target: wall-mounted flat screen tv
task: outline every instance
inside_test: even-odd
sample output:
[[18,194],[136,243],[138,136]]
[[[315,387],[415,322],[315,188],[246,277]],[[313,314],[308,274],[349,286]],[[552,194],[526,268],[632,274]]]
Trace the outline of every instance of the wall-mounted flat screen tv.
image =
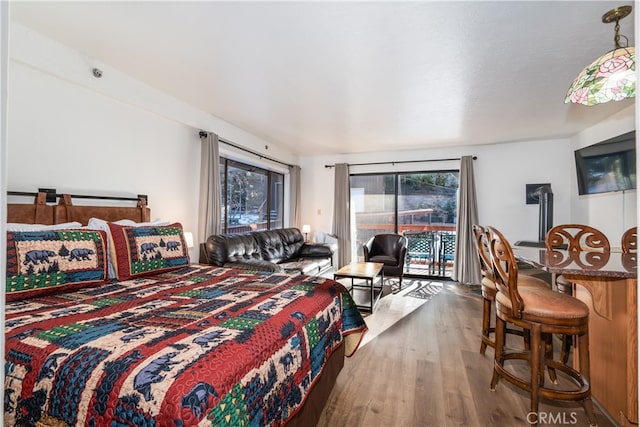
[[629,190],[636,188],[636,163],[635,130],[575,151],[575,158],[579,195]]

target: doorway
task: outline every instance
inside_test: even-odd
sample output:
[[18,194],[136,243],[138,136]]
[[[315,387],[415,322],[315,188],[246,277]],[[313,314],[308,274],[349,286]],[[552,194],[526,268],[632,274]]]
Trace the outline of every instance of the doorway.
[[363,257],[362,247],[367,240],[376,234],[395,233],[407,237],[408,245],[404,275],[411,277],[451,277],[455,251],[455,231],[457,219],[457,194],[459,183],[459,171],[455,170],[436,171],[386,173],[378,174],[354,174],[350,176],[352,220],[352,230],[355,230],[354,249],[360,262]]

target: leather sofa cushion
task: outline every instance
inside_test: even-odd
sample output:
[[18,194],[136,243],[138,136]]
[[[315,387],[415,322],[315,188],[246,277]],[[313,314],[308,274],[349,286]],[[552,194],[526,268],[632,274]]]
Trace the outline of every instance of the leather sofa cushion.
[[298,228],[286,228],[276,230],[276,231],[280,237],[284,247],[283,259],[288,260],[300,256],[301,249],[305,244],[304,238]]
[[335,251],[330,245],[326,244],[322,244],[306,243],[301,249],[300,256],[305,257],[323,257],[321,258],[331,257]]
[[221,235],[212,235],[207,240],[207,248],[208,262],[221,267],[228,263],[239,262],[248,262],[251,260],[262,260],[262,251],[258,243],[252,234],[225,234]]
[[256,240],[261,250],[263,260],[278,263],[288,258],[285,252],[286,243],[284,246],[280,234],[275,230],[266,230],[252,233]]

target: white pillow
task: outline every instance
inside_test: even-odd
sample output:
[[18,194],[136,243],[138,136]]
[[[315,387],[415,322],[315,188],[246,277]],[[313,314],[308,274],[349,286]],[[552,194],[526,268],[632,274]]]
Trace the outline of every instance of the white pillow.
[[124,219],[122,220],[116,221],[113,223],[120,225],[139,227],[148,226],[165,226],[170,224],[170,222],[157,219],[154,220],[149,222],[142,222],[138,223],[128,219]]
[[[157,225],[162,226],[171,224],[169,222],[158,219],[154,220],[155,221],[136,223],[135,221],[128,219],[121,219],[123,220],[114,221],[114,223],[119,225],[139,227],[142,226],[150,226]],[[108,233],[109,233],[108,221],[101,219],[91,217],[88,222],[87,228],[103,230]]]
[[65,223],[50,225],[36,224],[18,223],[6,223],[6,231],[36,231],[57,230],[64,229],[81,228],[82,224],[79,222],[69,222]]
[[[107,234],[108,258],[108,278],[111,279],[116,278],[114,263],[111,256],[111,236],[110,229],[108,225],[108,221],[94,217],[90,218],[86,227],[84,228],[102,230]],[[114,221],[115,224],[127,226],[139,227],[156,225],[161,226],[169,225],[171,223],[159,219],[149,222],[136,223],[135,221],[128,219],[121,219],[123,220]]]

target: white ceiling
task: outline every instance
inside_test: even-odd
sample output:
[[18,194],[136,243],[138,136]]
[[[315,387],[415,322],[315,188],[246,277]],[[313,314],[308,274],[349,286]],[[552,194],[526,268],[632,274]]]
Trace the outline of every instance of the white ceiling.
[[[597,57],[613,48],[614,24],[603,24],[600,17],[609,9],[634,2],[594,1],[346,2],[179,2],[13,1],[10,10],[12,20],[41,33],[190,104],[299,155],[354,153],[567,137],[635,103],[631,100],[589,107],[564,103],[565,92],[579,71]],[[634,14],[621,21],[621,31],[634,46]]]

